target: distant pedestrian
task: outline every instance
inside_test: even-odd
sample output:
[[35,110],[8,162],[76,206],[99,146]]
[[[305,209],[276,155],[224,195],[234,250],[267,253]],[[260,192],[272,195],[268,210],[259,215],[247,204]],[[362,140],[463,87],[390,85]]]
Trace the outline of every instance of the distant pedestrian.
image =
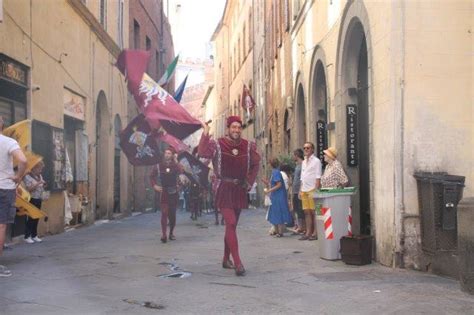
[[293,177],[292,188],[292,207],[293,211],[296,215],[298,224],[297,223],[298,228],[294,231],[298,234],[305,234],[306,229],[305,222],[305,215],[302,207],[302,203],[299,195],[301,184],[301,175],[302,163],[304,159],[304,154],[302,149],[296,149],[293,153],[293,160],[295,161],[296,165]]
[[197,220],[198,215],[201,204],[201,196],[200,192],[201,192],[199,184],[196,181],[192,180],[190,184],[190,201],[191,217],[190,217],[193,221]]
[[320,181],[322,170],[322,165],[319,159],[314,154],[314,144],[310,142],[306,142],[303,147],[304,151],[304,160],[302,164],[301,180],[300,195],[302,201],[302,205],[305,215],[306,231],[306,235],[302,236],[299,240],[317,240],[315,217],[315,209],[314,194],[320,187]]
[[[42,205],[44,190],[45,192],[46,183],[43,179],[42,174],[44,167],[44,163],[41,161],[36,164],[28,174],[23,178],[23,182],[25,186],[26,190],[28,190],[31,196],[30,203],[34,205],[36,208],[41,209]],[[26,215],[26,224],[24,237],[24,241],[27,243],[32,244],[36,242],[39,243],[43,240],[39,238],[37,234],[37,230],[39,219],[34,219]]]
[[[2,256],[5,242],[7,224],[13,223],[16,213],[15,203],[16,193],[16,187],[21,181],[26,169],[26,158],[21,149],[17,141],[2,134],[4,124],[3,117],[0,115],[0,257]],[[4,266],[0,264],[0,277],[6,277],[11,276],[12,272]],[[13,159],[14,157],[18,164],[16,174],[13,169]]]
[[252,187],[248,193],[249,203],[249,208],[254,208],[254,210],[257,206],[257,182],[255,182],[252,186]]
[[271,202],[268,214],[268,220],[272,225],[276,227],[276,237],[282,237],[285,229],[285,224],[291,222],[291,216],[289,211],[288,202],[287,192],[281,172],[279,168],[279,161],[276,157],[270,160],[270,164],[272,168],[272,172],[269,187],[263,191],[270,196]]

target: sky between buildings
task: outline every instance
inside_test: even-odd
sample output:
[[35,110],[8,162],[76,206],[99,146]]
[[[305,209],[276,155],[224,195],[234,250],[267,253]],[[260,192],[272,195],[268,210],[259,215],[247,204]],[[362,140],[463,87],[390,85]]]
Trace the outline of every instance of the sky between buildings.
[[[199,59],[203,60],[208,59],[212,53],[210,45],[210,39],[220,20],[222,15],[226,0],[164,0],[164,10],[168,17],[171,25],[175,52],[180,54],[180,60],[183,61],[187,59]],[[187,84],[189,86],[202,82],[204,78],[203,74],[188,68],[178,68],[176,75],[176,87],[180,84],[186,75],[190,73]]]

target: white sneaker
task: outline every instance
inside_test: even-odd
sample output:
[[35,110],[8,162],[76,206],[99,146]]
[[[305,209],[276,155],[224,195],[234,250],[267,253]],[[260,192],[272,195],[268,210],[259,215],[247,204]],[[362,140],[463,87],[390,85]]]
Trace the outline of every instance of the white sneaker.
[[25,237],[24,241],[29,244],[33,244],[34,242],[34,240],[30,237],[26,238]]
[[33,241],[38,243],[42,242],[42,238],[41,240],[40,238],[36,236],[36,237],[33,238]]

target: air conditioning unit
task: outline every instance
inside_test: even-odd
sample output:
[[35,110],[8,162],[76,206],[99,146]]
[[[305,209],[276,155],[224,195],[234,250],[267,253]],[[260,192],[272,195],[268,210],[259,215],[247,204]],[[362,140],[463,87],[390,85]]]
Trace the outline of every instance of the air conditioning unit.
[[288,109],[292,109],[293,107],[293,98],[292,96],[288,96],[286,99],[286,108]]

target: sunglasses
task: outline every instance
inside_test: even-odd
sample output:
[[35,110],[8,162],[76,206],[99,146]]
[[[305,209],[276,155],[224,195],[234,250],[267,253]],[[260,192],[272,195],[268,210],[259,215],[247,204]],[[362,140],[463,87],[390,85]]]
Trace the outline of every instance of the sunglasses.
[[303,147],[304,150],[308,150],[312,149],[312,147]]

